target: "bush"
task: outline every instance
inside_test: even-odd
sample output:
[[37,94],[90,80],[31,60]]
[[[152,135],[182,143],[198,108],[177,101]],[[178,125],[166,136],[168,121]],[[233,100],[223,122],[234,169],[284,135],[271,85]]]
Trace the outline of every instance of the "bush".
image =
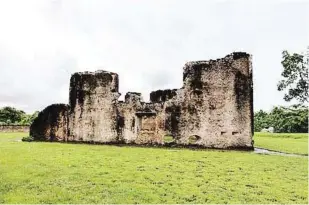
[[24,137],[23,136],[22,141],[27,142],[35,141],[33,140],[35,139],[31,136],[26,136],[28,137]]

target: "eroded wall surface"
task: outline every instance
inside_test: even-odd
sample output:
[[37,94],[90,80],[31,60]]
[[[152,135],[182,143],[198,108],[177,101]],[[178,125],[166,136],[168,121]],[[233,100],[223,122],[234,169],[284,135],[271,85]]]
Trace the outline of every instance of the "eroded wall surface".
[[67,141],[68,131],[68,105],[62,104],[52,104],[44,109],[44,110],[40,112],[38,116],[31,125],[30,128],[30,136],[34,136],[33,137],[35,140],[44,141]]
[[221,148],[234,147],[251,147],[252,142],[252,73],[250,55],[243,53],[235,53],[215,61],[204,61],[190,62],[185,65],[183,77],[184,82],[183,95],[184,100],[181,103],[181,112],[179,122],[178,130],[175,136],[179,141],[179,143],[188,143],[189,137],[195,135],[197,139],[196,143],[202,145],[209,147]]
[[54,137],[47,131],[36,131],[42,129],[47,130],[57,126],[41,116],[37,119],[36,126],[32,126],[31,131],[39,139],[64,139],[68,141],[76,141],[110,143],[161,144],[167,144],[166,136],[172,136],[172,143],[184,145],[197,145],[205,147],[222,148],[252,148],[253,112],[253,97],[251,57],[248,53],[236,52],[221,59],[206,61],[195,61],[186,63],[183,69],[183,87],[179,89],[158,90],[150,93],[150,103],[143,102],[141,94],[134,92],[126,93],[124,101],[118,101],[119,96],[118,89],[118,74],[104,71],[75,73],[71,76],[70,85],[69,104],[65,113],[55,114],[60,116],[67,114],[67,121],[59,127],[64,130],[62,136]]
[[71,76],[70,84],[69,105],[70,108],[69,113],[69,126],[68,141],[74,141],[115,142],[118,140],[117,125],[117,105],[120,94],[118,92],[118,74],[104,71],[98,71],[96,72],[84,72],[76,73]]

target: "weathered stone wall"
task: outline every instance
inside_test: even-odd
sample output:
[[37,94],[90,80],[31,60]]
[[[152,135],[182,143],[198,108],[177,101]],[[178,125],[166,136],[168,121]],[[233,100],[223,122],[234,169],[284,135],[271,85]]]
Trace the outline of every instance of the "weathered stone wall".
[[71,76],[70,85],[70,99],[69,103],[70,107],[69,116],[70,121],[69,126],[69,133],[68,140],[73,141],[116,142],[118,141],[117,124],[117,109],[118,99],[120,95],[118,92],[118,74],[104,71],[97,71],[95,72],[90,72],[76,73]]
[[150,93],[150,101],[153,103],[161,102],[165,102],[171,99],[177,95],[177,89],[173,89],[173,90],[168,89],[166,90],[160,90],[154,91]]
[[40,141],[67,141],[68,123],[68,105],[62,104],[54,104],[47,107],[42,111],[38,114],[38,116],[31,125],[30,128],[30,136],[33,136],[34,139]]
[[196,144],[205,146],[218,148],[239,147],[251,147],[252,145],[252,97],[252,77],[251,60],[249,55],[244,53],[235,53],[214,61],[200,61],[187,63],[184,68],[184,87],[183,89],[184,99],[181,106],[181,112],[179,122],[178,131],[175,137],[179,143],[188,144],[190,136],[197,136]]
[[237,52],[217,60],[188,62],[183,69],[183,87],[179,89],[154,91],[150,93],[150,103],[144,103],[140,93],[130,92],[125,95],[125,101],[118,102],[119,95],[118,88],[118,74],[104,71],[76,73],[72,75],[70,82],[70,98],[66,122],[67,128],[62,137],[55,138],[50,136],[50,132],[44,131],[56,126],[52,122],[39,117],[40,127],[36,126],[34,130],[45,128],[38,133],[43,135],[42,139],[64,139],[68,141],[80,141],[89,142],[112,143],[159,144],[165,144],[164,136],[171,135],[174,139],[174,143],[184,145],[197,145],[205,147],[222,148],[252,148],[253,112],[253,97],[251,56],[245,53]]
[[130,92],[125,95],[125,102],[123,102],[119,103],[119,113],[118,111],[119,119],[119,131],[121,138],[122,141],[126,143],[135,143],[137,139],[137,132],[138,134],[137,125],[137,119],[136,114],[137,110],[141,107],[141,94],[139,93],[133,93]]
[[119,105],[119,110],[118,114],[123,123],[119,123],[124,126],[120,126],[121,130],[122,140],[126,143],[147,144],[162,144],[162,138],[160,130],[161,120],[160,115],[162,111],[163,105],[159,104],[155,104],[142,102],[141,95],[140,93],[129,92],[125,96],[125,102],[121,102]]
[[29,130],[30,130],[28,125],[0,125],[0,132],[29,132]]

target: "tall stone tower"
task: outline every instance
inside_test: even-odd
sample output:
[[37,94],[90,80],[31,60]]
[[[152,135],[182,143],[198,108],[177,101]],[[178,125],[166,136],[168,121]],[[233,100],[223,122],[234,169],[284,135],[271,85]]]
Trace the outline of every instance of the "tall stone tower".
[[209,147],[223,148],[232,147],[252,147],[253,115],[253,95],[251,55],[239,52],[233,53],[221,59],[206,61],[196,61],[187,63],[184,67],[183,79],[184,83],[183,92],[183,99],[177,132],[174,137],[181,143],[188,143],[190,137],[195,135],[197,144]]
[[70,83],[69,103],[70,107],[69,116],[69,127],[68,140],[71,141],[116,142],[118,137],[116,128],[117,116],[117,104],[119,96],[118,89],[118,74],[104,71],[97,71],[95,72],[90,72],[76,73],[71,76]]

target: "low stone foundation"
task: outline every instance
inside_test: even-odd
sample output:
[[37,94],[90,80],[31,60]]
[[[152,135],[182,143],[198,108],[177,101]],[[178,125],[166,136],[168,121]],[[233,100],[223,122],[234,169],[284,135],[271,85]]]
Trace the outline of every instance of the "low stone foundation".
[[22,125],[0,125],[0,132],[8,132],[6,133],[11,132],[29,132],[30,128],[29,130],[30,126]]

